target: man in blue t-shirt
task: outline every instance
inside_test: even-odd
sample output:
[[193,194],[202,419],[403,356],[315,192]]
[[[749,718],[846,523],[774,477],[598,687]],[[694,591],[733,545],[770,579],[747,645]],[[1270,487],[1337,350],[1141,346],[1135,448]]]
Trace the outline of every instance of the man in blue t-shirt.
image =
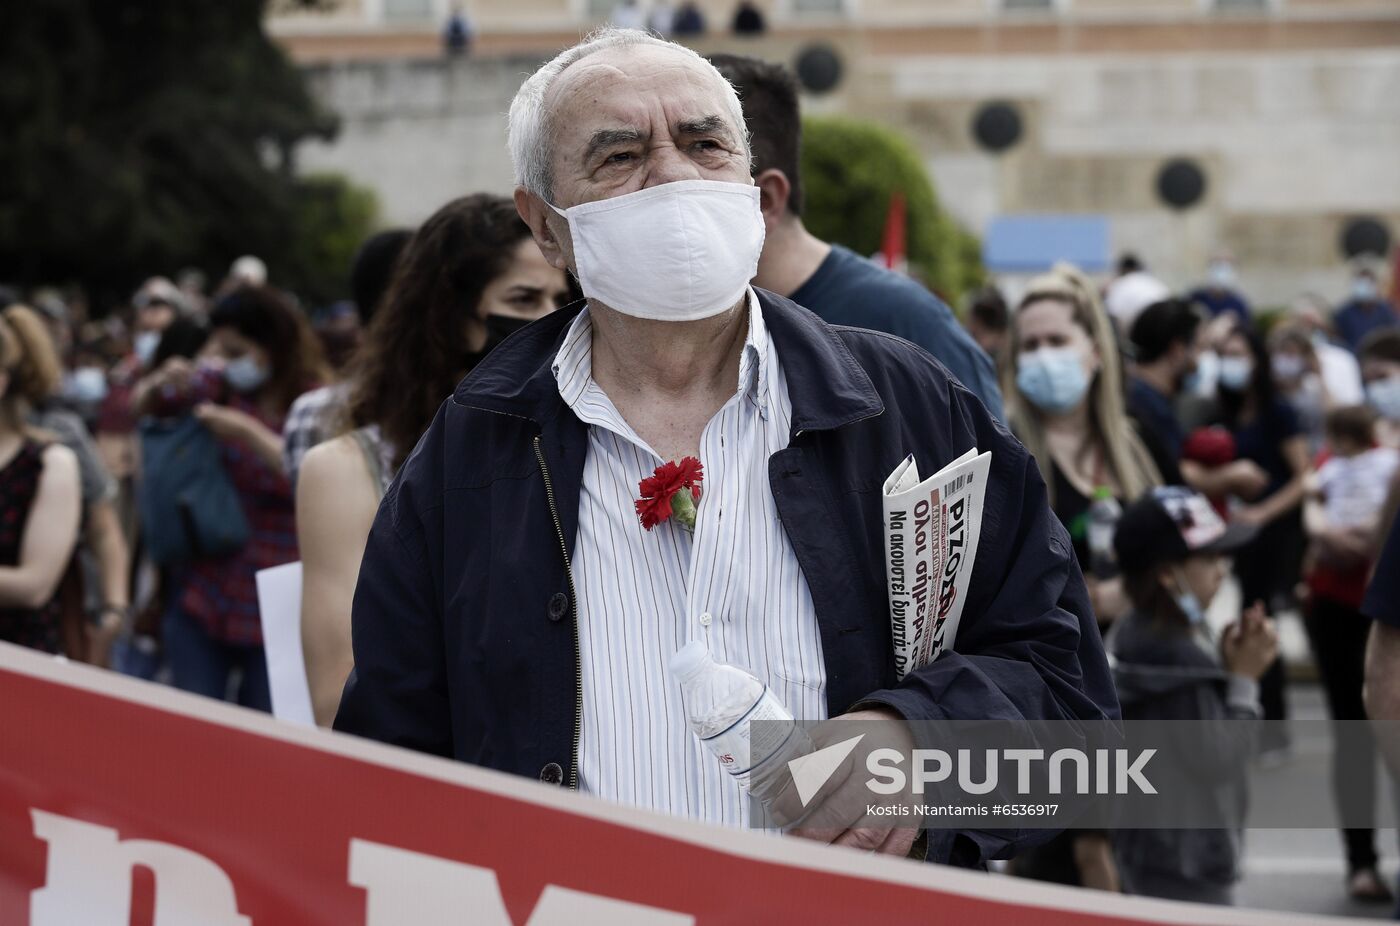
[[1205,284],[1190,293],[1188,300],[1204,307],[1212,318],[1227,314],[1234,315],[1241,323],[1249,324],[1251,320],[1249,305],[1237,288],[1237,279],[1232,259],[1223,254],[1212,259]]
[[784,66],[738,55],[715,55],[710,59],[738,91],[752,140],[754,178],[761,191],[767,236],[754,285],[790,298],[830,323],[888,332],[914,343],[937,359],[999,418],[1004,415],[994,364],[958,322],[949,307],[917,282],[882,268],[841,246],[828,244],[809,233],[802,222],[803,194],[799,164],[801,127],[795,79]]

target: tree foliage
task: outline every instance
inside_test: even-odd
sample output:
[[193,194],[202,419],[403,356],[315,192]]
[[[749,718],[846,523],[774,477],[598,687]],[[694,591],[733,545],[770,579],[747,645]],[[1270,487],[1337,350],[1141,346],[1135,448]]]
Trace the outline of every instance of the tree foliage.
[[929,286],[951,302],[981,279],[982,271],[975,238],[940,209],[934,188],[916,151],[901,135],[880,125],[845,118],[809,117],[803,123],[802,174],[806,199],[804,222],[813,235],[845,245],[858,253],[871,255],[880,249],[890,203],[895,191],[902,192],[906,202],[906,247],[909,266]]
[[[0,38],[0,106],[9,115],[6,144],[0,146],[0,173],[10,191],[0,199],[0,280],[23,283],[79,281],[101,298],[124,294],[144,275],[197,265],[217,277],[239,253],[259,253],[277,281],[296,288],[324,277],[306,233],[306,203],[315,222],[324,221],[324,181],[309,183],[293,176],[288,155],[301,138],[333,136],[336,119],[316,106],[296,68],[263,32],[263,0],[28,0],[10,6]],[[363,225],[361,196],[350,210]]]

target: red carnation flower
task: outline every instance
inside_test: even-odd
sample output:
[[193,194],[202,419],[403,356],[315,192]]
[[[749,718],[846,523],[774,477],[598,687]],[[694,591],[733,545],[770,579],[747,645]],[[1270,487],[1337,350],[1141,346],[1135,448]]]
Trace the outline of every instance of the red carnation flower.
[[678,463],[674,461],[667,462],[656,468],[653,475],[642,480],[639,486],[639,497],[634,504],[643,527],[648,531],[674,515],[680,524],[690,530],[694,531],[696,508],[702,495],[703,467],[698,459],[687,456]]

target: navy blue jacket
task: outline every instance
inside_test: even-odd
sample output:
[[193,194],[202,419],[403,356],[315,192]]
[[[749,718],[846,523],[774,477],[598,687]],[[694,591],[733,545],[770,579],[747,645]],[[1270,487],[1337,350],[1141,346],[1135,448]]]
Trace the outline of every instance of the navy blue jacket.
[[[759,290],[764,316],[786,375],[793,407],[791,444],[769,460],[769,484],[815,603],[826,669],[828,708],[833,717],[859,705],[884,704],[910,719],[1102,719],[1119,713],[1101,641],[1067,534],[1047,506],[1044,484],[1029,453],[935,359],[900,338],[868,330],[833,327],[786,299]],[[535,322],[500,345],[460,384],[387,491],[368,540],[352,610],[355,664],[334,725],[341,730],[554,783],[575,785],[581,698],[573,589],[567,559],[574,542],[588,431],[560,397],[550,364],[582,302]],[[896,684],[884,568],[881,491],[883,481],[907,453],[914,453],[921,473],[931,474],[973,446],[993,452],[978,556],[954,651]],[[931,834],[930,858],[973,864],[1052,834],[1016,833]]]

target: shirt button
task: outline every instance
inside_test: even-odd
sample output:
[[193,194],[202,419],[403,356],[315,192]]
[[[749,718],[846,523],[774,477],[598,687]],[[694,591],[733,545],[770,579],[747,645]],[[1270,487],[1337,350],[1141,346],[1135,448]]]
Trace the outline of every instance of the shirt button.
[[569,607],[569,601],[568,596],[561,592],[556,592],[550,599],[548,605],[548,616],[550,620],[555,622],[559,621],[568,613]]
[[563,770],[560,764],[555,762],[550,762],[541,769],[539,777],[541,781],[547,784],[558,785],[562,783],[563,779]]

